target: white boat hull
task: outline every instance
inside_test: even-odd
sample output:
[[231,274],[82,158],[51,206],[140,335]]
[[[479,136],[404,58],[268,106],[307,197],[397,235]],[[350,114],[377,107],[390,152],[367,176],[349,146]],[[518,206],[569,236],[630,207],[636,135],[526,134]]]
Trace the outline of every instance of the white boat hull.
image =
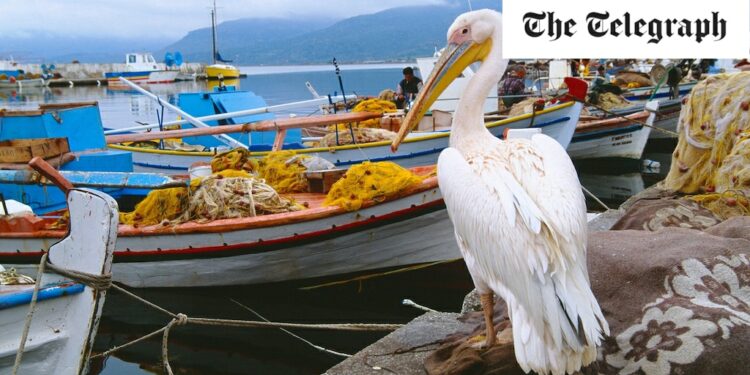
[[[355,211],[324,218],[285,225],[209,233],[166,234],[131,236],[122,233],[118,238],[113,269],[114,280],[132,287],[178,287],[240,285],[297,280],[347,274],[379,269],[460,258],[460,253],[455,243],[452,227],[443,204],[439,189],[435,188],[423,192]],[[22,239],[6,238],[1,241],[0,259],[9,257],[8,249],[20,249],[34,255],[49,239]],[[20,264],[14,266],[27,269],[34,266]]]
[[581,136],[574,136],[573,140],[567,150],[572,160],[578,160],[600,158],[613,158],[640,159],[652,129],[648,127],[638,125],[634,125],[623,129],[616,129],[613,131],[604,131],[598,134]]
[[[346,167],[366,161],[393,161],[404,167],[409,167],[435,164],[440,152],[449,145],[449,131],[424,134],[414,133],[401,145],[396,153],[391,152],[390,142],[333,148],[321,148],[310,150],[298,150],[298,152],[321,157],[341,167]],[[532,126],[541,128],[543,133],[555,139],[565,148],[570,144],[582,107],[579,102],[566,107],[538,115],[534,117],[525,116],[501,125],[488,127],[492,134],[501,137],[505,128],[526,128]],[[192,164],[198,162],[208,162],[213,155],[209,153],[196,153],[159,150],[146,150],[132,147],[110,146],[114,148],[132,152],[134,165],[138,171],[169,173],[177,171],[187,171]],[[262,152],[256,155],[263,156]]]

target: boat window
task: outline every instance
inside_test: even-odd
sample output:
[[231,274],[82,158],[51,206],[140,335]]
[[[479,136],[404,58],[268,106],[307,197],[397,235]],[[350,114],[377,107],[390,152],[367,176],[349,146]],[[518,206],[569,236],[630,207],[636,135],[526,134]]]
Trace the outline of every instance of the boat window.
[[155,63],[155,60],[153,56],[149,55],[147,57],[148,62],[153,63]]
[[128,55],[128,63],[135,63],[136,61],[136,56],[134,55]]

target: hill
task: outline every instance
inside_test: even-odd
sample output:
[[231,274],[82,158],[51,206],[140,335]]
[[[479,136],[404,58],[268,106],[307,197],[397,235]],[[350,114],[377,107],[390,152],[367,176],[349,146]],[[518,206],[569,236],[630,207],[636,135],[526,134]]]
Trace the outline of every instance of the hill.
[[[246,19],[222,23],[218,28],[220,53],[226,58],[231,59],[238,65],[271,65],[325,63],[335,57],[342,62],[407,61],[419,56],[431,56],[435,49],[445,45],[445,32],[455,17],[466,10],[464,2],[439,6],[427,6],[394,8],[372,14],[353,17],[336,22],[274,19]],[[188,61],[208,62],[210,58],[210,28],[190,32],[186,37],[164,49],[171,51],[180,50]],[[480,6],[492,7],[497,1],[473,1],[476,9]]]

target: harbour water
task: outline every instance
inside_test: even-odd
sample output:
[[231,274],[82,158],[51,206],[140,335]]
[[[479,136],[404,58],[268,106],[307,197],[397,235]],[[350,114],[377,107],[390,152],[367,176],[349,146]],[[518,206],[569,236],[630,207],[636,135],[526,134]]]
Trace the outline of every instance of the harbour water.
[[[463,297],[473,285],[461,261],[418,270],[362,279],[311,289],[323,281],[315,280],[293,284],[251,287],[137,290],[138,294],[172,311],[194,316],[234,319],[259,320],[259,316],[274,321],[309,323],[359,322],[405,323],[422,312],[400,304],[405,297],[440,311],[458,311]],[[170,335],[170,362],[176,374],[307,374],[320,373],[341,360],[340,356],[322,352],[279,330],[176,326]],[[0,107],[33,108],[38,104],[80,101],[99,101],[104,125],[111,128],[132,126],[139,122],[155,122],[157,105],[145,97],[128,90],[91,86],[67,88],[37,88],[22,91],[0,90]],[[668,169],[669,154],[674,144],[649,145],[645,157],[661,162],[661,168],[644,171],[640,163],[590,163],[578,166],[581,183],[612,208],[661,179]],[[304,83],[309,81],[321,95],[340,93],[339,83],[332,66],[306,66],[302,67],[243,67],[247,77],[239,81],[240,88],[263,96],[270,105],[313,98]],[[160,328],[168,322],[169,318],[112,290],[108,296],[94,350],[100,352]],[[105,359],[92,361],[93,373],[109,375],[160,373],[161,335],[151,340],[132,346]],[[375,95],[385,88],[394,89],[401,76],[402,65],[342,66],[341,76],[346,94]],[[299,335],[317,345],[343,353],[353,353],[384,335],[379,333],[328,332],[322,331],[294,331]],[[206,82],[182,82],[168,85],[150,85],[149,90],[174,103],[179,92],[206,90]],[[314,113],[316,108],[304,108],[293,111],[299,116]],[[602,210],[598,204],[589,200],[590,210]],[[167,113],[166,120],[176,117]]]

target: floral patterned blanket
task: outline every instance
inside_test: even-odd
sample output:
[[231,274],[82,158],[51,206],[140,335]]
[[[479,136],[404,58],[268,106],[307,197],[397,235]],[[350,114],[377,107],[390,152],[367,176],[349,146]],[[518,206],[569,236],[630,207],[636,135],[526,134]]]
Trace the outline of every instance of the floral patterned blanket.
[[[627,230],[598,232],[590,234],[588,249],[588,267],[593,290],[610,325],[611,336],[605,338],[596,364],[583,373],[664,375],[671,374],[750,374],[750,217],[736,217],[701,230],[662,226],[657,231]],[[472,332],[460,332],[446,339],[443,346],[424,362],[427,373],[474,374],[522,374],[513,357],[512,344],[499,345],[484,351],[473,349],[465,340],[483,331],[481,313],[477,312],[464,317],[478,323]],[[503,314],[495,314],[499,331],[509,323]],[[498,301],[495,312],[502,313],[505,302]]]

